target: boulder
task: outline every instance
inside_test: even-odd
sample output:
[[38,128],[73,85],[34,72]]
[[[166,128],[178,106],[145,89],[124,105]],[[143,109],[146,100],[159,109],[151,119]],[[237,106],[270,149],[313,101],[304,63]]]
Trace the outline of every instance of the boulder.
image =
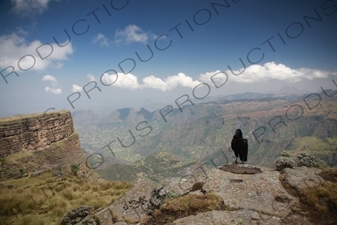
[[71,210],[66,213],[61,222],[61,225],[98,225],[100,224],[98,220],[94,217],[94,215],[92,207],[88,206],[81,206],[81,207],[74,209]]
[[302,192],[304,190],[302,189],[311,188],[316,188],[320,186],[322,184],[323,180],[318,174],[322,171],[321,170],[317,168],[312,168],[304,166],[300,167],[298,167],[293,169],[289,168],[285,168],[283,171],[283,180],[286,186],[287,186],[295,190],[298,194]]
[[160,206],[160,203],[153,195],[154,190],[158,190],[155,183],[149,180],[145,179],[140,181],[130,190],[121,198],[114,202],[108,207],[112,213],[115,217],[115,221],[125,222],[132,223],[138,223],[144,220],[153,209],[154,205]]
[[215,225],[234,225],[255,224],[276,225],[281,225],[281,219],[277,217],[273,216],[269,216],[257,213],[251,210],[247,210],[241,209],[243,210],[231,211],[213,211],[201,213],[176,220],[172,224],[179,225],[187,225],[191,224],[198,225],[210,224]]
[[[280,218],[286,217],[291,211],[291,207],[296,204],[298,204],[298,199],[290,195],[283,187],[279,179],[280,173],[268,168],[260,168],[262,173],[250,174],[240,174],[214,169],[210,170],[208,173],[208,178],[204,184],[204,188],[208,193],[212,192],[217,194],[223,198],[225,206],[229,209],[236,210],[250,210],[272,217],[274,216]],[[248,167],[245,165],[239,165],[241,166]]]

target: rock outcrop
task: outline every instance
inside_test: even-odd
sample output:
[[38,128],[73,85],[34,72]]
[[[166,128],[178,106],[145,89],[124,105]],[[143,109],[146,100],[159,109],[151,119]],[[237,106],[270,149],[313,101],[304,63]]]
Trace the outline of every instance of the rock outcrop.
[[[310,225],[314,224],[301,212],[301,204],[299,198],[288,190],[287,186],[292,189],[300,191],[306,188],[316,188],[324,181],[321,177],[317,175],[321,170],[317,168],[298,167],[293,169],[288,168],[284,170],[283,175],[278,171],[271,168],[259,167],[237,164],[231,164],[219,168],[207,169],[199,174],[194,174],[194,179],[179,178],[181,177],[164,179],[160,185],[147,180],[141,180],[124,196],[115,202],[107,208],[96,214],[100,219],[103,214],[106,222],[101,221],[101,225],[120,224],[129,223],[152,224],[154,223],[147,223],[147,219],[152,219],[156,212],[149,214],[149,204],[153,190],[158,190],[158,185],[163,187],[162,192],[167,196],[182,197],[187,190],[191,189],[188,195],[205,195],[198,190],[193,192],[192,188],[194,183],[199,182],[204,182],[203,189],[208,193],[212,193],[222,198],[224,206],[224,210],[212,210],[204,212],[199,212],[192,215],[180,217],[170,222],[170,224],[184,225],[191,224],[207,224],[222,225],[226,224],[230,225],[237,224],[268,224],[272,225],[291,224],[297,224]],[[168,214],[168,216],[174,217],[176,215]]]
[[[1,157],[21,151],[28,150],[43,150],[53,143],[64,139],[74,133],[74,128],[71,115],[69,111],[60,111],[56,112],[52,112],[43,114],[41,113],[19,116],[15,116],[7,118],[0,118],[0,135],[1,139],[0,144],[0,155]],[[78,148],[80,144],[76,144]]]
[[94,217],[93,215],[94,215],[92,207],[86,206],[81,206],[81,207],[74,209],[73,209],[66,213],[61,222],[61,225],[99,225],[99,223],[98,218]]
[[322,185],[323,181],[324,181],[323,178],[318,175],[321,170],[317,168],[312,168],[304,166],[295,169],[287,168],[284,169],[283,174],[283,180],[285,185],[291,188],[297,192],[297,194],[301,194],[304,189],[311,188],[317,188]]
[[40,169],[54,167],[61,169],[70,169],[71,164],[84,161],[85,159],[80,146],[79,135],[75,132],[72,117],[70,111],[59,111],[18,116],[9,117],[0,119],[0,158],[4,158],[3,169],[2,173],[6,173],[1,178],[7,178],[19,176]]

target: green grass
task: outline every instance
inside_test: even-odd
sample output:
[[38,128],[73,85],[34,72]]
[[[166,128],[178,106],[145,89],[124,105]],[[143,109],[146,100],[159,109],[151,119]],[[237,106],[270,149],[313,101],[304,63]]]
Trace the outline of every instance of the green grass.
[[289,150],[293,150],[295,152],[304,151],[308,151],[306,152],[315,154],[319,153],[321,154],[325,153],[326,154],[332,152],[336,147],[337,149],[337,138],[334,138],[320,139],[316,137],[312,136],[308,137],[307,135],[306,137],[302,137],[294,139],[291,144],[292,145],[288,147]]

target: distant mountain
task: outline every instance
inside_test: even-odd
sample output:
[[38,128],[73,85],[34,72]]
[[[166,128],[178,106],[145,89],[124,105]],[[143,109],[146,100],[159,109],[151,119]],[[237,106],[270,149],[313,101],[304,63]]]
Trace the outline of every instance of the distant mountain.
[[262,93],[246,92],[244,93],[243,93],[231,95],[226,96],[221,98],[221,100],[232,100],[249,99],[256,99],[267,98],[274,97],[274,94],[267,93],[267,94]]
[[128,122],[132,122],[146,120],[150,120],[152,117],[153,113],[152,113],[144,108],[140,108],[142,109],[138,111],[136,109],[130,108],[124,108],[116,110],[115,110],[112,112],[106,117],[102,119],[102,122],[109,123]]
[[[272,98],[278,98],[293,99],[300,95],[302,95],[306,93],[310,93],[310,91],[305,90],[296,88],[296,87],[289,85],[283,85],[280,89],[275,92],[266,93],[252,92],[248,92],[223,96],[212,96],[208,97],[207,101],[224,101],[228,100],[229,101],[246,99],[245,100],[261,99]],[[321,93],[321,90],[317,91]]]
[[324,92],[320,89],[315,92],[311,92],[299,94],[289,94],[282,97],[292,102],[301,101],[303,102],[305,100],[315,100],[319,101],[319,98],[325,98],[329,96],[331,96],[328,98],[335,96],[336,98],[337,94],[336,96],[337,91],[336,90],[334,91],[330,89],[324,90]]
[[290,94],[299,93],[303,93],[296,88],[296,87],[288,85],[284,85],[275,93],[278,94]]
[[[249,163],[264,166],[272,166],[277,156],[289,146],[297,151],[306,149],[315,152],[328,161],[332,158],[327,156],[333,152],[334,141],[323,141],[328,138],[336,139],[337,112],[336,97],[326,97],[323,93],[319,93],[321,100],[321,107],[309,110],[303,99],[310,94],[290,94],[279,97],[275,95],[248,92],[230,97],[226,100],[207,102],[193,105],[185,104],[181,110],[177,108],[164,110],[165,121],[159,110],[151,112],[143,108],[138,111],[131,108],[127,108],[113,111],[109,116],[89,125],[79,123],[74,125],[80,136],[82,146],[90,146],[100,149],[110,143],[113,150],[117,157],[132,163],[149,157],[164,151],[186,160],[203,161],[211,165],[210,159],[222,159],[222,150],[226,150],[226,157],[232,161],[233,152],[228,150],[235,130],[240,128],[249,142]],[[318,139],[310,148],[305,147],[305,141],[297,141],[307,137],[314,137]],[[137,124],[146,121],[140,127],[152,126],[142,130],[136,128]],[[321,152],[317,152],[321,145],[328,150]],[[310,99],[318,95],[314,95],[306,100],[311,101],[316,99]],[[300,109],[297,105],[303,106],[303,115]],[[261,134],[258,138],[259,144],[254,136]],[[296,139],[296,145],[292,142]],[[314,105],[316,101],[309,104]],[[280,117],[284,123],[280,122]]]
[[72,116],[74,120],[78,121],[76,122],[81,121],[95,120],[99,119],[99,115],[94,112],[94,111],[90,109],[91,110],[77,110],[73,112],[72,111]]
[[110,181],[121,180],[125,180],[131,182],[135,182],[140,177],[146,177],[152,180],[157,182],[170,177],[176,176],[178,172],[193,165],[197,163],[197,161],[189,160],[179,157],[171,153],[165,152],[158,152],[147,157],[143,159],[137,161],[131,164],[116,163],[108,167],[102,168],[97,169],[96,171],[102,178]]
[[153,113],[152,113],[144,108],[141,108],[140,111],[137,112],[137,115],[141,115],[143,116],[145,120],[149,120],[152,119]]

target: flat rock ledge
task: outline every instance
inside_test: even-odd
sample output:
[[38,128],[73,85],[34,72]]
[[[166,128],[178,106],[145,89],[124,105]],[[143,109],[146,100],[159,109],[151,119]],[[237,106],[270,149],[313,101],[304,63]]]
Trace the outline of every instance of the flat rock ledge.
[[250,165],[244,164],[237,164],[233,163],[235,164],[229,164],[218,168],[220,169],[220,170],[237,174],[253,174],[262,173],[262,171],[259,167],[255,167]]
[[[223,199],[225,210],[215,210],[196,214],[174,220],[172,224],[183,225],[191,224],[238,225],[250,224],[257,225],[265,224],[270,225],[314,225],[304,216],[296,214],[291,209],[300,208],[299,199],[295,196],[291,195],[285,188],[283,184],[287,184],[291,187],[300,189],[310,187],[316,187],[323,181],[317,174],[321,170],[310,168],[302,167],[291,169],[285,169],[282,174],[274,169],[262,167],[255,167],[250,165],[234,164],[230,164],[219,168],[207,169],[207,177],[203,176],[196,176],[196,180],[179,177],[164,179],[161,184],[146,180],[142,180],[138,183],[120,199],[111,204],[108,208],[95,215],[100,218],[100,225],[123,224],[142,224],[148,217],[148,209],[147,204],[150,200],[151,192],[159,187],[163,186],[164,192],[179,196],[185,193],[188,187],[192,187],[195,182],[204,182],[203,189],[208,193],[215,193]],[[203,194],[200,192],[190,192],[189,195],[194,194]],[[105,223],[101,218],[105,217]],[[143,204],[144,200],[148,201]]]

